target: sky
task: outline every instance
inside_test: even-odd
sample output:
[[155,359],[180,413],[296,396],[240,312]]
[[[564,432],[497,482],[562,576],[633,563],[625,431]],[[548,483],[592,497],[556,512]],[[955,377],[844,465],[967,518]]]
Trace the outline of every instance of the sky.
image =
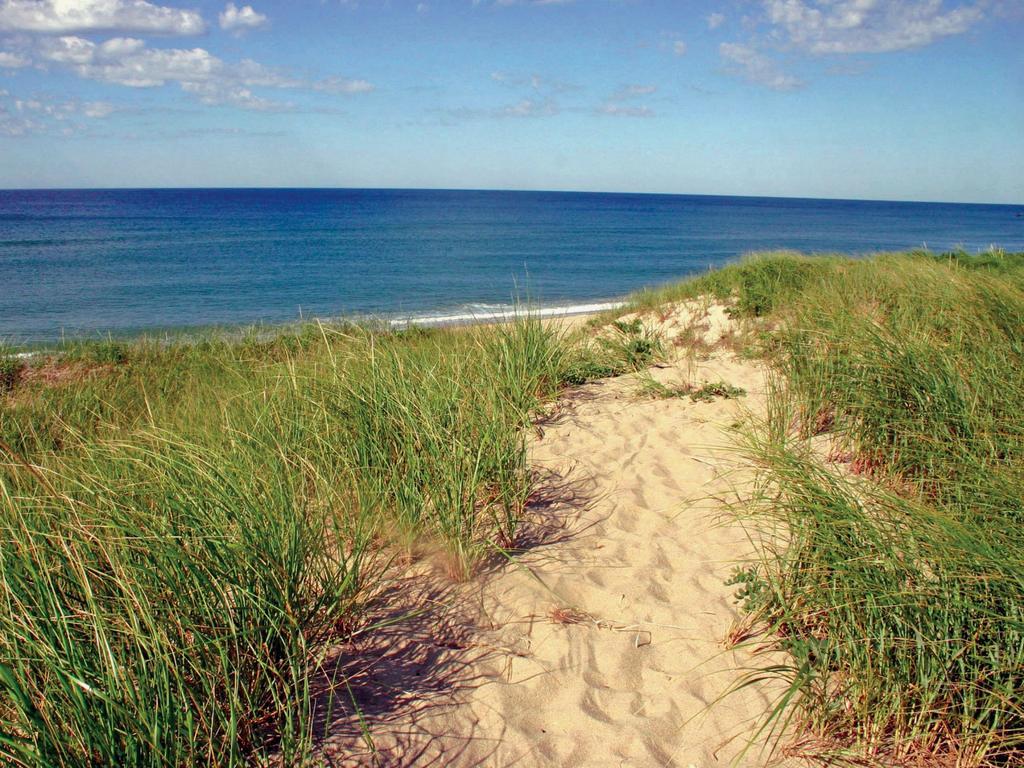
[[308,0],[0,0],[0,188],[250,186],[538,189],[1024,203],[1024,0]]

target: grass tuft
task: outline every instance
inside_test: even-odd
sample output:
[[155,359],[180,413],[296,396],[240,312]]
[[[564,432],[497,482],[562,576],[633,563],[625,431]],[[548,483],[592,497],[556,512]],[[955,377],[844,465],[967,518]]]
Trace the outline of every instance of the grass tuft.
[[24,367],[24,362],[16,357],[5,354],[2,348],[0,348],[0,395],[12,390],[17,383]]

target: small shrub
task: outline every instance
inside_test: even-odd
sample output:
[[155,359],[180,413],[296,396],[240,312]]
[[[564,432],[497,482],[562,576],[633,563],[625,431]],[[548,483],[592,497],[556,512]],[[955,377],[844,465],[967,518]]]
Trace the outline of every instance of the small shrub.
[[629,321],[623,320],[617,320],[612,323],[613,327],[622,334],[628,337],[642,335],[644,331],[644,326],[642,321],[639,317]]
[[641,320],[638,318],[631,321],[617,321],[612,324],[613,336],[603,338],[599,341],[611,357],[613,365],[620,371],[636,371],[645,368],[664,355],[663,342],[658,334],[644,326]]
[[591,354],[580,356],[564,369],[561,383],[572,386],[578,386],[594,380],[611,377],[620,374],[620,370],[606,360],[602,360]]
[[0,393],[10,391],[14,387],[18,380],[24,367],[23,361],[13,357],[0,357]]

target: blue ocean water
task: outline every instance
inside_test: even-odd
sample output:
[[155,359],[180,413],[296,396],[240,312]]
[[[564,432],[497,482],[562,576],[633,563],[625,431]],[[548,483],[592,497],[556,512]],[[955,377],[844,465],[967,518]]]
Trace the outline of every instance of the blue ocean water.
[[783,248],[856,254],[913,247],[982,249],[992,245],[1024,251],[1024,206],[972,205],[734,197],[537,192],[308,189],[0,191],[0,338],[15,342],[46,341],[69,335],[113,334],[199,326],[287,322],[303,317],[366,315],[430,317],[487,311],[521,298],[542,305],[570,306],[605,300],[719,265],[752,250]]

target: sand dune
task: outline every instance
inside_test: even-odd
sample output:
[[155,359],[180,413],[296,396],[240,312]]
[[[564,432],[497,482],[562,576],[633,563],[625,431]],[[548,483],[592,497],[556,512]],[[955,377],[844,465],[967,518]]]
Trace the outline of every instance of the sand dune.
[[[453,585],[440,578],[416,578],[417,593],[401,592],[406,606],[431,605],[431,610],[402,621],[345,651],[356,659],[352,684],[381,765],[524,766],[723,766],[741,754],[768,702],[749,688],[718,701],[751,659],[727,648],[726,639],[738,616],[726,580],[736,562],[751,551],[743,530],[725,514],[721,501],[751,477],[733,450],[736,425],[763,408],[764,370],[721,350],[705,360],[681,359],[650,372],[663,383],[724,381],[747,390],[746,398],[694,403],[690,398],[652,399],[640,396],[632,376],[593,383],[566,395],[532,440],[532,461],[543,477],[526,550],[469,584]],[[372,757],[355,718],[335,724],[324,755],[338,765],[370,764]],[[706,315],[689,309],[662,319],[662,333],[671,338],[703,318],[697,329],[713,344],[728,330],[728,317],[717,308]],[[768,755],[756,747],[743,754],[740,765],[766,765]]]

